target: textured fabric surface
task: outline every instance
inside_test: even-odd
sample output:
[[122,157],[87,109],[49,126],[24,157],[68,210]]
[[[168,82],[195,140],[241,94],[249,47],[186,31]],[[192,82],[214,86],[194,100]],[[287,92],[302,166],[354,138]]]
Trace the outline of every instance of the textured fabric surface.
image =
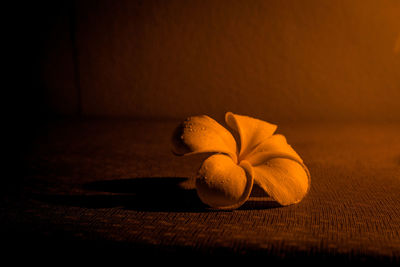
[[[291,261],[318,261],[322,260],[343,262],[376,261],[387,263],[400,263],[400,124],[279,124],[278,132],[284,134],[289,142],[302,157],[309,168],[312,179],[310,192],[300,204],[281,208],[272,201],[257,201],[255,197],[236,211],[209,211],[200,203],[194,190],[185,189],[185,181],[194,175],[205,156],[175,157],[170,152],[170,135],[177,121],[92,121],[53,123],[41,131],[24,155],[24,160],[9,178],[3,190],[0,218],[3,240],[10,251],[46,251],[54,250],[71,255],[79,251],[128,251],[131,257],[147,255],[192,256],[234,256]],[[260,193],[255,188],[253,197]]]

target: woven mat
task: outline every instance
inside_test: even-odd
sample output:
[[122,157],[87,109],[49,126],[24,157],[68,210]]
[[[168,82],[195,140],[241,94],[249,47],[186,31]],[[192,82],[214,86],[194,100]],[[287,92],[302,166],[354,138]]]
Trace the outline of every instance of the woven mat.
[[[90,120],[52,123],[37,135],[14,173],[3,191],[1,210],[2,235],[10,250],[54,249],[60,251],[68,244],[68,252],[95,249],[127,251],[133,256],[148,255],[176,255],[242,257],[289,261],[332,261],[345,262],[374,261],[386,263],[400,263],[400,124],[279,124],[278,132],[285,135],[288,141],[303,158],[311,173],[312,185],[309,193],[303,201],[296,205],[281,208],[273,202],[251,200],[236,211],[209,211],[200,203],[194,190],[182,188],[194,175],[205,156],[175,157],[170,153],[169,138],[176,121],[111,121]],[[255,189],[254,196],[260,193]]]

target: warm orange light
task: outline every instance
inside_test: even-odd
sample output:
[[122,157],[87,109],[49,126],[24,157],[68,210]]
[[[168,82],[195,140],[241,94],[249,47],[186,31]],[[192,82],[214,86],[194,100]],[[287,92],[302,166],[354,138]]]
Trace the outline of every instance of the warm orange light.
[[395,43],[394,50],[395,54],[398,54],[400,51],[400,34],[399,34],[397,39]]
[[236,209],[246,202],[249,198],[254,182],[258,184],[267,194],[282,205],[288,205],[298,203],[307,194],[310,184],[310,175],[301,158],[286,141],[285,136],[278,134],[274,134],[277,126],[257,119],[228,112],[225,117],[226,122],[241,140],[236,140],[228,130],[208,116],[194,116],[187,119],[174,133],[173,143],[175,155],[186,155],[211,152],[216,153],[205,160],[200,168],[196,182],[196,189],[201,200],[206,204],[215,209]]

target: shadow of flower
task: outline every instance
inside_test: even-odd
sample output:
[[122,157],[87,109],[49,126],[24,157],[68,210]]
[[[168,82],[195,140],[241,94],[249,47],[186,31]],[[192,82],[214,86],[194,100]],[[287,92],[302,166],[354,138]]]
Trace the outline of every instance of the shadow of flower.
[[[138,177],[133,178],[106,180],[95,181],[83,184],[79,194],[75,193],[70,194],[66,193],[62,194],[35,194],[37,199],[59,205],[75,206],[89,208],[107,208],[120,207],[131,210],[161,212],[159,211],[172,212],[208,212],[213,210],[208,209],[206,205],[202,203],[197,194],[195,189],[187,189],[186,185],[190,178],[182,177]],[[255,186],[256,198],[250,198],[239,210],[258,209],[268,209],[280,207],[277,202],[266,200],[257,200],[257,191]]]
[[182,177],[139,177],[135,178],[104,180],[90,182],[82,185],[83,193],[77,194],[37,194],[36,198],[57,204],[90,208],[101,208],[122,207],[128,209],[146,211],[185,211],[196,212],[205,211],[205,207],[198,197],[195,189],[185,189],[180,185],[189,179]]

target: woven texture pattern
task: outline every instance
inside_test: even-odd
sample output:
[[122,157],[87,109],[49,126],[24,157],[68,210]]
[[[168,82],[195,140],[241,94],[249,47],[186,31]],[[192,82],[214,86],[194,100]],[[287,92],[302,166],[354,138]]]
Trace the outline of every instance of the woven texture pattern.
[[[255,197],[236,211],[209,211],[200,203],[194,190],[184,189],[188,178],[193,177],[205,156],[175,157],[170,152],[170,135],[177,122],[173,121],[87,121],[55,123],[43,130],[24,157],[22,176],[14,177],[16,182],[8,184],[2,198],[1,215],[2,235],[13,243],[11,249],[25,249],[41,240],[43,248],[58,247],[68,243],[77,248],[108,248],[129,249],[131,255],[148,254],[173,255],[227,255],[280,260],[378,261],[390,263],[400,263],[400,124],[311,124],[305,125],[287,124],[279,125],[278,132],[285,135],[288,141],[303,158],[311,173],[312,180],[310,192],[300,204],[284,207],[280,207],[270,200],[258,201]],[[255,187],[253,196],[260,194]]]

